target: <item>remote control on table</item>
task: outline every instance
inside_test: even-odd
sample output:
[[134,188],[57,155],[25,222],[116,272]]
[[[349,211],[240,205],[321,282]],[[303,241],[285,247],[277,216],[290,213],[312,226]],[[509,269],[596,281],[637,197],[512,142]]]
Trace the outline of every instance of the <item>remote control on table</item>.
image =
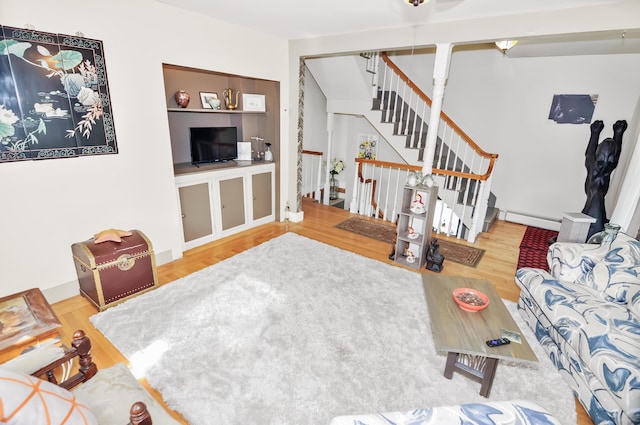
[[506,338],[498,338],[500,339],[495,339],[486,341],[487,346],[491,347],[495,347],[508,344],[510,343],[510,340]]

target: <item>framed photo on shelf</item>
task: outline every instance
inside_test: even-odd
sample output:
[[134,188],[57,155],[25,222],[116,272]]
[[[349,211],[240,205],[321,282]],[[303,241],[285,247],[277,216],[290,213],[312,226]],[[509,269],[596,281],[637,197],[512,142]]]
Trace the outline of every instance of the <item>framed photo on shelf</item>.
[[220,101],[216,92],[200,92],[200,96],[203,109],[220,109]]
[[265,95],[255,94],[247,94],[243,93],[242,97],[243,105],[243,110],[246,111],[262,112],[266,112]]

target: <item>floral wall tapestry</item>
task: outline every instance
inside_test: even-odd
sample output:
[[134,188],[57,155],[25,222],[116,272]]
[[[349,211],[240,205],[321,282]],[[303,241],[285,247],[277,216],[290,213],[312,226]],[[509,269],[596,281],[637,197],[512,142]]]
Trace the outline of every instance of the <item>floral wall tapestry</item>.
[[26,29],[0,26],[0,162],[70,157],[118,153],[110,101],[105,63],[101,41],[75,36],[48,33]]

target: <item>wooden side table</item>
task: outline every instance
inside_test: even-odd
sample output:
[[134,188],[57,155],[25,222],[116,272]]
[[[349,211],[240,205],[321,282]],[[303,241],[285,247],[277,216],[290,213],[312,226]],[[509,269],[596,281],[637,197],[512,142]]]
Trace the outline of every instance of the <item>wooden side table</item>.
[[59,337],[59,333],[62,325],[39,289],[36,288],[0,298],[0,364],[16,357],[29,348],[40,342]]

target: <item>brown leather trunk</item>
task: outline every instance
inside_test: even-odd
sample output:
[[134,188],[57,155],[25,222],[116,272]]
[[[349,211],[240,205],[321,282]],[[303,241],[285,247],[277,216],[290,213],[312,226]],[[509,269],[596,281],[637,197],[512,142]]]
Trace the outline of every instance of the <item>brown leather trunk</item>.
[[131,230],[132,235],[121,238],[121,242],[106,241],[95,245],[95,238],[72,244],[72,251],[79,282],[81,294],[90,300],[101,311],[136,295],[156,287],[157,281],[155,258],[150,240],[140,230]]

